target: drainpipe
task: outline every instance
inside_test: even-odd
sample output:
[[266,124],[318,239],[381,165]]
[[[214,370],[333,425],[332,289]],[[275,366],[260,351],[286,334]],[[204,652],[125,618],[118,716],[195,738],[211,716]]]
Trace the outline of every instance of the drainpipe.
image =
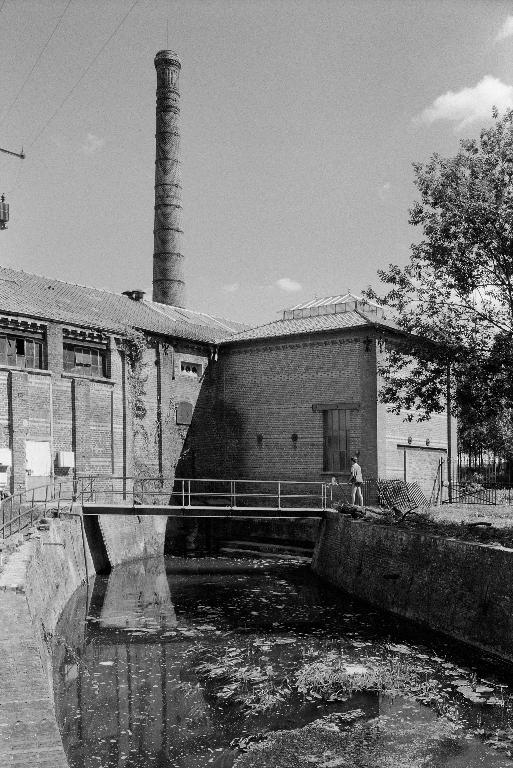
[[448,487],[448,502],[452,503],[452,453],[452,435],[451,412],[451,390],[450,375],[451,373],[450,362],[448,362],[446,372],[446,397],[447,419],[447,465]]

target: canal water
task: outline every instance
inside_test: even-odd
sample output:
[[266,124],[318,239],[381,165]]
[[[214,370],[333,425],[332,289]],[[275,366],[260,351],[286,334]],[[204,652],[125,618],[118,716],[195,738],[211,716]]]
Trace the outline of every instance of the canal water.
[[513,765],[513,679],[507,667],[356,601],[320,581],[304,565],[287,562],[171,558],[134,563],[115,568],[109,576],[99,576],[75,593],[61,618],[54,639],[54,689],[57,717],[71,768],[228,768],[318,766],[325,768],[499,768]]

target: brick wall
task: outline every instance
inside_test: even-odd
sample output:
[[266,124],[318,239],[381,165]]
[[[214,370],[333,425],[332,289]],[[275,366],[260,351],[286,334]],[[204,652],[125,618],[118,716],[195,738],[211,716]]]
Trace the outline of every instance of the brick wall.
[[[446,453],[446,414],[435,415],[430,421],[410,424],[404,421],[406,413],[395,417],[379,402],[377,368],[382,352],[377,341],[370,338],[368,328],[283,340],[261,340],[223,347],[203,385],[193,421],[192,438],[196,460],[196,476],[299,479],[315,481],[329,479],[323,472],[323,415],[312,410],[313,403],[354,403],[358,407],[350,411],[350,453],[358,452],[365,477],[404,477],[404,450],[407,450],[407,481],[418,480],[426,494],[430,494],[439,458]],[[350,473],[344,472],[338,479],[344,483]]]
[[197,476],[223,476],[323,480],[323,414],[312,410],[313,404],[343,402],[356,406],[350,412],[350,452],[360,451],[362,464],[372,473],[376,469],[376,434],[375,355],[365,342],[365,334],[355,331],[303,339],[277,340],[228,346],[221,349],[217,363],[213,364],[212,376],[207,376],[194,420],[194,448],[197,458]]
[[144,360],[144,403],[146,414],[142,420],[135,419],[130,403],[129,371],[123,344],[109,336],[108,379],[90,379],[63,371],[63,327],[58,323],[48,323],[46,329],[47,344],[45,354],[49,369],[38,371],[0,368],[0,447],[11,447],[13,454],[13,466],[10,475],[10,490],[23,490],[27,484],[26,461],[26,440],[49,442],[53,465],[52,471],[57,477],[73,476],[73,471],[55,466],[58,451],[74,451],[77,474],[132,475],[136,472],[153,475],[164,474],[171,476],[182,454],[189,427],[176,424],[176,404],[184,399],[195,406],[202,384],[202,378],[181,374],[181,361],[199,364],[205,373],[208,363],[208,352],[199,345],[187,343],[176,346],[149,340]]
[[[176,413],[178,404],[183,401],[190,403],[194,409],[199,396],[204,378],[207,374],[208,357],[200,347],[190,344],[171,345],[159,342],[148,347],[144,354],[144,363],[142,371],[144,394],[144,417],[134,419],[133,433],[134,437],[134,470],[136,474],[149,476],[164,475],[171,486],[177,465],[182,476],[191,476],[194,472],[194,452],[188,446],[184,449],[189,429],[188,425],[177,424]],[[203,376],[193,376],[181,372],[181,361],[186,361],[201,366]]]
[[[75,451],[77,474],[156,475],[191,477],[233,477],[325,480],[332,476],[323,474],[323,414],[311,408],[315,404],[340,402],[351,405],[349,453],[360,452],[360,461],[366,477],[403,477],[405,449],[408,480],[420,479],[426,492],[433,479],[433,469],[446,447],[446,427],[443,413],[427,423],[410,425],[377,404],[376,364],[381,353],[365,328],[279,340],[256,341],[222,346],[217,362],[209,363],[207,348],[186,341],[173,345],[155,339],[148,342],[143,365],[144,415],[136,419],[130,400],[130,372],[122,345],[109,337],[109,379],[88,379],[63,372],[62,347],[63,331],[59,323],[47,323],[47,357],[50,369],[42,372],[0,369],[0,444],[13,448],[12,489],[25,488],[25,440],[49,441],[54,462],[58,451]],[[184,400],[194,408],[192,426],[176,423],[177,405]],[[202,368],[198,377],[182,371],[182,363]],[[69,475],[73,472],[55,469],[56,474]],[[347,480],[348,472],[342,472],[340,480]]]

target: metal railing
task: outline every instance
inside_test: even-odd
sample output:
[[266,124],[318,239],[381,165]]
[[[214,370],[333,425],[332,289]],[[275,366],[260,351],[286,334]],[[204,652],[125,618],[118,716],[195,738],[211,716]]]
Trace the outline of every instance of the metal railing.
[[141,505],[170,506],[176,508],[195,508],[210,507],[240,509],[268,509],[305,511],[313,509],[325,510],[331,501],[329,485],[322,482],[310,482],[290,480],[264,480],[197,478],[179,478],[174,480],[161,477],[113,477],[92,476],[79,478],[77,500],[84,504],[124,505],[136,508]]
[[[345,483],[330,483],[327,487],[327,493],[329,497],[330,505],[337,502],[340,503],[351,504],[352,500],[352,485],[347,482]],[[378,480],[374,478],[368,478],[364,480],[361,488],[362,492],[364,506],[378,505],[379,501],[379,495]]]
[[12,494],[3,499],[0,503],[0,539],[5,539],[29,527],[39,518],[46,515],[50,510],[58,515],[63,507],[72,503],[77,494],[78,481],[66,479],[64,480],[53,480],[46,484]]

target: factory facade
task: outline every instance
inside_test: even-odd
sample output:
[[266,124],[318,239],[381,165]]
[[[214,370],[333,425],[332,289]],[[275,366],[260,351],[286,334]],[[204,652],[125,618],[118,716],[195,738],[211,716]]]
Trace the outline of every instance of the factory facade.
[[381,308],[350,294],[330,297],[285,310],[280,320],[255,328],[187,309],[182,244],[179,114],[179,60],[173,52],[163,50],[156,55],[157,87],[153,296],[150,302],[141,291],[129,290],[120,295],[0,267],[0,486],[8,493],[42,485],[53,477],[100,475],[115,477],[225,477],[254,479],[347,480],[351,454],[358,454],[367,476],[418,480],[428,496],[439,461],[448,452],[445,414],[414,426],[391,414],[378,401],[380,361],[388,345],[403,337],[399,329],[384,317]]

